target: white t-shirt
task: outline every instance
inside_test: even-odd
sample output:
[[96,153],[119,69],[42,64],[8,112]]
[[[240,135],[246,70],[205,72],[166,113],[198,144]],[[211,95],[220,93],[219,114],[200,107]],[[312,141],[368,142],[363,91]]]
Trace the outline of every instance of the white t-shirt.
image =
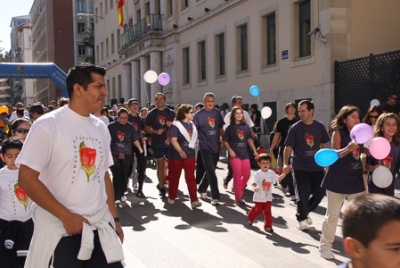
[[[14,120],[18,119],[18,117],[16,113],[16,111],[13,111],[10,116],[9,121],[11,124]],[[24,118],[28,119],[29,121],[30,117],[29,112],[26,110],[24,110]]]
[[263,170],[258,170],[255,174],[253,178],[253,183],[255,183],[259,189],[259,191],[258,192],[254,192],[253,198],[253,202],[263,202],[272,201],[272,190],[273,182],[277,182],[279,178],[279,175],[274,172],[275,171],[269,170],[266,172],[261,171]]
[[[243,111],[244,119],[245,119],[247,124],[250,128],[254,127],[254,124],[248,112],[244,110]],[[224,120],[225,125],[223,127],[224,130],[229,126],[230,122],[231,111],[225,115]]]
[[98,118],[107,125],[110,123],[109,119],[105,116],[104,115],[100,115]]
[[85,215],[93,214],[106,206],[107,195],[105,189],[104,177],[109,168],[113,163],[110,147],[111,137],[105,124],[99,119],[92,115],[85,117],[74,112],[67,105],[42,116],[33,124],[16,162],[18,166],[23,164],[40,173],[39,178],[46,186],[58,201],[74,213]]
[[18,169],[11,170],[6,166],[0,170],[0,219],[8,221],[12,221],[14,220],[24,222],[28,220],[32,217],[31,206],[31,201],[23,190],[18,185]]

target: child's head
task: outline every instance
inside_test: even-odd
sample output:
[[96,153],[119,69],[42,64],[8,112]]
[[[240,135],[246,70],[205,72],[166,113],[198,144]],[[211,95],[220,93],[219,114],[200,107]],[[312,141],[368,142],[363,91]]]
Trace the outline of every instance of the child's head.
[[268,170],[270,167],[272,159],[271,156],[265,153],[262,153],[258,155],[258,157],[257,161],[260,168],[264,171]]
[[374,127],[374,136],[377,137],[392,137],[392,141],[396,144],[400,144],[400,120],[398,116],[394,113],[382,113],[378,118],[376,123]]
[[2,159],[8,167],[10,169],[18,169],[15,165],[15,161],[20,152],[22,148],[23,143],[22,143],[21,139],[20,139],[16,137],[9,137],[3,141],[1,148],[1,157]]
[[376,194],[366,194],[357,197],[349,203],[344,213],[342,229],[344,242],[344,247],[347,253],[350,255],[352,264],[354,268],[381,267],[379,268],[400,267],[400,201],[396,198],[384,195]]

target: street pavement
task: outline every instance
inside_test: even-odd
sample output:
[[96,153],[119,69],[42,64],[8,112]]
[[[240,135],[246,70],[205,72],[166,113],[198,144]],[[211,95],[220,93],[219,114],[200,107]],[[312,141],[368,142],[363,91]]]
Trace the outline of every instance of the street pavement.
[[226,158],[218,163],[217,174],[221,196],[221,204],[215,207],[210,204],[210,192],[208,199],[203,201],[200,208],[192,210],[185,181],[183,175],[181,176],[178,194],[175,204],[168,204],[167,199],[161,199],[156,188],[157,179],[155,166],[148,166],[146,173],[146,179],[143,191],[147,198],[143,199],[137,198],[131,188],[127,196],[128,200],[121,205],[118,209],[125,236],[124,249],[126,267],[246,267],[294,267],[298,268],[327,267],[335,267],[348,259],[343,250],[342,244],[341,227],[337,227],[336,238],[332,248],[337,259],[329,261],[320,257],[318,249],[322,223],[328,201],[324,198],[319,207],[310,214],[313,221],[313,227],[307,232],[298,230],[295,216],[296,208],[293,202],[278,188],[274,187],[274,197],[272,209],[274,234],[267,234],[263,228],[263,214],[250,226],[247,222],[246,214],[252,205],[252,191],[250,191],[250,181],[244,195],[246,206],[239,207],[235,205],[230,183],[227,191],[223,187],[223,179],[227,174]]

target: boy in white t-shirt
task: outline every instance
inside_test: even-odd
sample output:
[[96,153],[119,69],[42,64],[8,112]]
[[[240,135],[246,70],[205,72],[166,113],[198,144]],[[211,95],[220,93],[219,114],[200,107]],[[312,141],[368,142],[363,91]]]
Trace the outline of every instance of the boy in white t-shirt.
[[16,159],[21,150],[23,144],[20,138],[12,137],[7,139],[3,142],[0,155],[6,166],[0,170],[0,257],[1,267],[24,267],[24,265],[33,231],[33,225],[31,207],[31,201],[26,194],[18,184],[18,169],[15,164]]
[[272,200],[272,186],[274,182],[280,182],[286,175],[286,173],[279,175],[270,169],[272,159],[269,155],[264,153],[259,155],[257,160],[260,168],[255,174],[253,180],[252,186],[254,191],[253,199],[254,205],[250,210],[248,214],[248,222],[251,226],[253,222],[264,211],[264,228],[266,232],[271,233],[273,232],[272,225],[272,216],[271,212]]

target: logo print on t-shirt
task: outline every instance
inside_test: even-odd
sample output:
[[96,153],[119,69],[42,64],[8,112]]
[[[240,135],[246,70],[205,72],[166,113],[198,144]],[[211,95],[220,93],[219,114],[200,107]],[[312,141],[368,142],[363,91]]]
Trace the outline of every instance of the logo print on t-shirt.
[[310,146],[311,150],[314,145],[314,140],[315,136],[311,134],[306,133],[305,135],[305,139],[306,143]]
[[360,147],[358,144],[357,146],[352,152],[353,157],[358,160],[360,156]]
[[262,188],[265,194],[268,195],[269,191],[270,191],[271,183],[272,182],[266,181],[264,178],[262,181]]
[[121,131],[120,131],[118,131],[117,134],[117,136],[121,143],[124,139],[125,135],[125,133]]
[[166,120],[165,116],[159,115],[158,118],[159,123],[163,126],[165,123],[165,118]]
[[244,130],[242,130],[238,129],[237,131],[237,135],[240,140],[243,140],[244,138]]
[[387,156],[387,157],[381,160],[383,166],[384,166],[390,170],[391,169],[391,165],[393,160],[393,157],[391,156]]
[[86,174],[88,183],[90,180],[90,176],[94,174],[95,170],[96,150],[85,146],[84,142],[81,142],[79,148],[80,146],[79,154],[80,152],[80,159],[82,171],[83,169]]
[[135,129],[136,130],[138,130],[139,125],[137,125],[139,124],[135,122],[134,121],[133,126]]
[[208,124],[210,125],[212,129],[215,127],[215,118],[208,117],[207,120]]
[[23,189],[19,187],[18,183],[17,182],[14,186],[14,193],[18,201],[24,206],[26,212],[29,201],[28,197],[26,193]]
[[191,129],[187,129],[187,133],[188,133],[190,137],[192,137],[193,131]]

